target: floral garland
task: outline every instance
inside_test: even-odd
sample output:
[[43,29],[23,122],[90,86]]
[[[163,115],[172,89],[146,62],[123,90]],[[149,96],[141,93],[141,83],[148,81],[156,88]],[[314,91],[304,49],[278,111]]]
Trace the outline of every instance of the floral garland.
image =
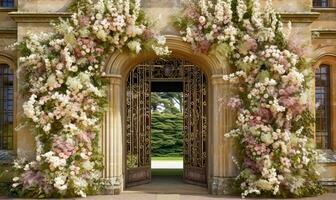
[[261,195],[286,197],[291,196],[299,197],[319,194],[323,191],[318,181],[318,175],[312,127],[314,120],[310,111],[308,101],[310,80],[312,69],[303,56],[301,49],[294,45],[293,41],[289,40],[289,33],[285,34],[280,18],[273,9],[270,0],[262,11],[258,0],[219,0],[215,1],[197,0],[187,0],[181,15],[177,17],[175,22],[180,31],[184,41],[190,43],[196,52],[209,53],[214,52],[224,54],[231,63],[235,73],[224,75],[224,79],[237,88],[237,96],[233,96],[226,105],[239,111],[235,129],[224,136],[234,138],[238,147],[236,163],[240,171],[237,181],[239,189],[243,197],[250,195]]
[[106,56],[115,51],[124,49],[136,54],[145,49],[151,49],[158,55],[167,55],[171,53],[165,45],[165,37],[161,36],[152,30],[152,23],[146,19],[144,12],[140,8],[140,0],[77,0],[73,7],[75,11],[71,18],[54,23],[55,33],[32,35],[27,36],[24,40],[16,45],[21,52],[20,65],[21,73],[25,76],[22,83],[26,83],[22,88],[29,100],[24,103],[23,107],[27,122],[31,125],[36,141],[36,160],[30,162],[16,161],[14,167],[18,175],[13,178],[12,190],[20,196],[44,198],[49,197],[80,196],[84,197],[88,194],[95,193],[101,189],[102,184],[101,179],[102,161],[98,146],[98,135],[100,128],[100,124],[106,105],[105,83],[101,76],[104,68]]

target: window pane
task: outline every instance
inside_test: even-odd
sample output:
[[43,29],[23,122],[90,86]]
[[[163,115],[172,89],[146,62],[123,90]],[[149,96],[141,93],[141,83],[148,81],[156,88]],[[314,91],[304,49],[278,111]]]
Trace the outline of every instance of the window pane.
[[14,7],[14,0],[0,0],[0,7]]
[[313,6],[316,7],[328,7],[329,5],[328,0],[313,0]]
[[328,65],[321,65],[317,71],[316,72],[316,84],[315,88],[316,98],[316,142],[317,148],[324,149],[329,149],[330,147],[330,139],[331,135],[330,126],[330,74],[329,70],[330,70]]
[[13,74],[9,66],[5,64],[0,64],[0,149],[3,150],[11,150],[13,147]]

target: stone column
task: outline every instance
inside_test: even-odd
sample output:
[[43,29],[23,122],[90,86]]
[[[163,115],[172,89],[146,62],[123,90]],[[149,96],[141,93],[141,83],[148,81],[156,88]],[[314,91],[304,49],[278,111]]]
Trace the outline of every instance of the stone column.
[[233,162],[234,151],[235,151],[232,139],[230,138],[225,138],[224,134],[230,131],[233,127],[235,122],[236,116],[232,109],[228,108],[227,105],[228,100],[232,94],[232,91],[229,84],[223,80],[222,75],[216,75],[212,77],[211,83],[212,85],[212,96],[210,104],[212,106],[212,110],[210,118],[211,133],[210,140],[212,148],[210,152],[210,160],[212,164],[208,167],[210,167],[210,181],[209,185],[211,194],[225,194],[229,193],[229,186],[232,185],[233,178],[236,177],[237,173],[236,167]]
[[112,75],[107,77],[110,83],[107,89],[107,93],[108,107],[106,112],[102,123],[101,140],[101,146],[103,157],[104,167],[103,173],[103,177],[106,183],[105,194],[119,194],[123,189],[123,152],[122,154],[123,146],[122,132],[121,111],[121,77]]

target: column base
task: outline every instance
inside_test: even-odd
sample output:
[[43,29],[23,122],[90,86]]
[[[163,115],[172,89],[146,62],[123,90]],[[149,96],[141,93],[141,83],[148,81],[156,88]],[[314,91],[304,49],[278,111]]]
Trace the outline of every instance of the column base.
[[227,195],[232,194],[233,189],[232,187],[234,184],[235,178],[233,177],[213,177],[210,182],[210,193],[214,195]]
[[119,195],[123,190],[123,176],[121,176],[117,177],[103,178],[104,187],[102,193],[104,195]]

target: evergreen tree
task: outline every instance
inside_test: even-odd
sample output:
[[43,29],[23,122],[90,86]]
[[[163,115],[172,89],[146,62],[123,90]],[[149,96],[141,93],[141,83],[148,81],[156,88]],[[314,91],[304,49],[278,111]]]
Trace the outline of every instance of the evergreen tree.
[[152,104],[152,155],[157,157],[174,156],[182,156],[183,150],[183,126],[182,101],[182,94],[174,92],[158,92],[156,93],[152,93],[151,106]]

